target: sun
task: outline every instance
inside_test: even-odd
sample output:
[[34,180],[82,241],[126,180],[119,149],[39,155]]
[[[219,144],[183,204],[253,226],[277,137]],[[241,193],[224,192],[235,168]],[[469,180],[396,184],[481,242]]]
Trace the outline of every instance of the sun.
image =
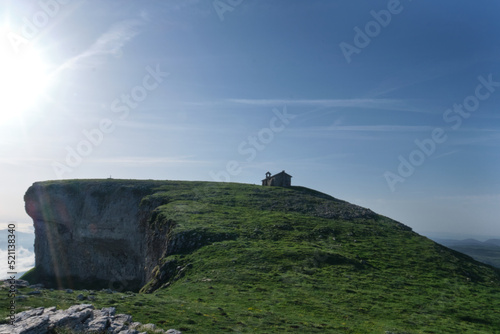
[[[32,46],[28,45],[18,52],[12,46],[7,39],[2,39],[0,43],[0,124],[10,119],[22,116],[31,108],[35,107],[41,96],[46,89],[48,84],[49,78],[46,65],[39,53]],[[1,35],[5,36],[4,29],[0,29]]]

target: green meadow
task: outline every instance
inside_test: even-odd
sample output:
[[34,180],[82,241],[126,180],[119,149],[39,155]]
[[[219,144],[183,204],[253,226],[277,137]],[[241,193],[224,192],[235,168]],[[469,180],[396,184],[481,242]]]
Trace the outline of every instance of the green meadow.
[[[28,295],[32,288],[21,288],[17,293],[28,297],[16,300],[17,311],[40,306],[56,306],[63,309],[77,303],[92,303],[97,308],[115,306],[118,313],[132,314],[134,322],[153,323],[164,329],[174,328],[189,333],[500,333],[500,271],[419,235],[403,224],[333,197],[302,187],[281,188],[229,183],[136,181],[136,186],[153,189],[143,199],[144,203],[155,201],[159,205],[151,214],[148,224],[169,234],[169,239],[194,241],[163,259],[153,271],[153,278],[139,291],[117,291],[111,294],[91,286],[69,293],[61,289],[41,289],[41,295]],[[9,300],[5,289],[0,299],[0,318],[7,317]],[[36,284],[36,268],[22,278]],[[75,297],[80,294],[85,297],[82,301]]]

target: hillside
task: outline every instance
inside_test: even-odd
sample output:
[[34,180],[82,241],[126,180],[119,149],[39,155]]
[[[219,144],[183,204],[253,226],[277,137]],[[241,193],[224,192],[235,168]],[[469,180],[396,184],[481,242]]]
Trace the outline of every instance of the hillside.
[[[117,280],[110,287],[119,292],[114,294],[97,293],[93,302],[96,307],[116,306],[119,313],[131,313],[136,321],[156,323],[159,327],[180,329],[187,333],[239,332],[258,333],[282,332],[383,333],[458,333],[462,332],[489,333],[500,331],[499,271],[414,233],[409,227],[369,210],[303,187],[282,188],[226,183],[164,181],[88,180],[42,182],[37,185],[49,199],[51,191],[62,194],[70,187],[75,194],[99,187],[102,191],[83,196],[83,207],[98,202],[102,211],[96,211],[96,217],[107,217],[107,210],[116,210],[116,203],[128,204],[114,198],[128,189],[142,198],[139,205],[143,213],[135,224],[146,224],[145,249],[165,248],[148,274],[140,293],[125,292],[127,281],[121,285]],[[18,301],[18,306],[53,306],[66,307],[80,301],[62,291],[43,290],[41,294]],[[24,276],[32,283],[40,279],[36,268]],[[7,300],[1,299],[0,315],[5,317]],[[88,243],[89,250],[99,245]],[[68,254],[82,249],[68,249]],[[90,293],[83,291],[84,299]],[[103,286],[86,286],[95,289]]]

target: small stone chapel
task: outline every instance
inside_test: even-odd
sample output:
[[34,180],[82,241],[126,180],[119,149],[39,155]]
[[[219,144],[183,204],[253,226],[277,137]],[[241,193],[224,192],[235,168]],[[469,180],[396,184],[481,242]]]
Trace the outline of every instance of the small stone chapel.
[[273,175],[269,172],[266,173],[266,178],[262,180],[262,186],[273,186],[290,187],[291,185],[291,180],[292,176],[288,174],[283,170],[283,171],[277,174]]

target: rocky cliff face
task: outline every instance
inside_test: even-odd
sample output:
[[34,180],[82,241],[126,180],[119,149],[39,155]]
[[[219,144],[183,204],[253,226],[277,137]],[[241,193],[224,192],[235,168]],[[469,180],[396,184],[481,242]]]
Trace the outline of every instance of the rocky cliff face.
[[166,248],[165,240],[169,226],[163,226],[161,230],[150,228],[147,223],[154,208],[160,204],[149,201],[143,201],[144,197],[154,192],[158,182],[152,181],[130,181],[100,180],[95,182],[89,181],[56,181],[37,183],[30,187],[25,195],[26,211],[33,219],[35,230],[35,248],[36,260],[35,267],[41,280],[52,281],[56,280],[58,285],[65,286],[93,285],[123,290],[132,290],[137,289],[150,279],[149,275]]

